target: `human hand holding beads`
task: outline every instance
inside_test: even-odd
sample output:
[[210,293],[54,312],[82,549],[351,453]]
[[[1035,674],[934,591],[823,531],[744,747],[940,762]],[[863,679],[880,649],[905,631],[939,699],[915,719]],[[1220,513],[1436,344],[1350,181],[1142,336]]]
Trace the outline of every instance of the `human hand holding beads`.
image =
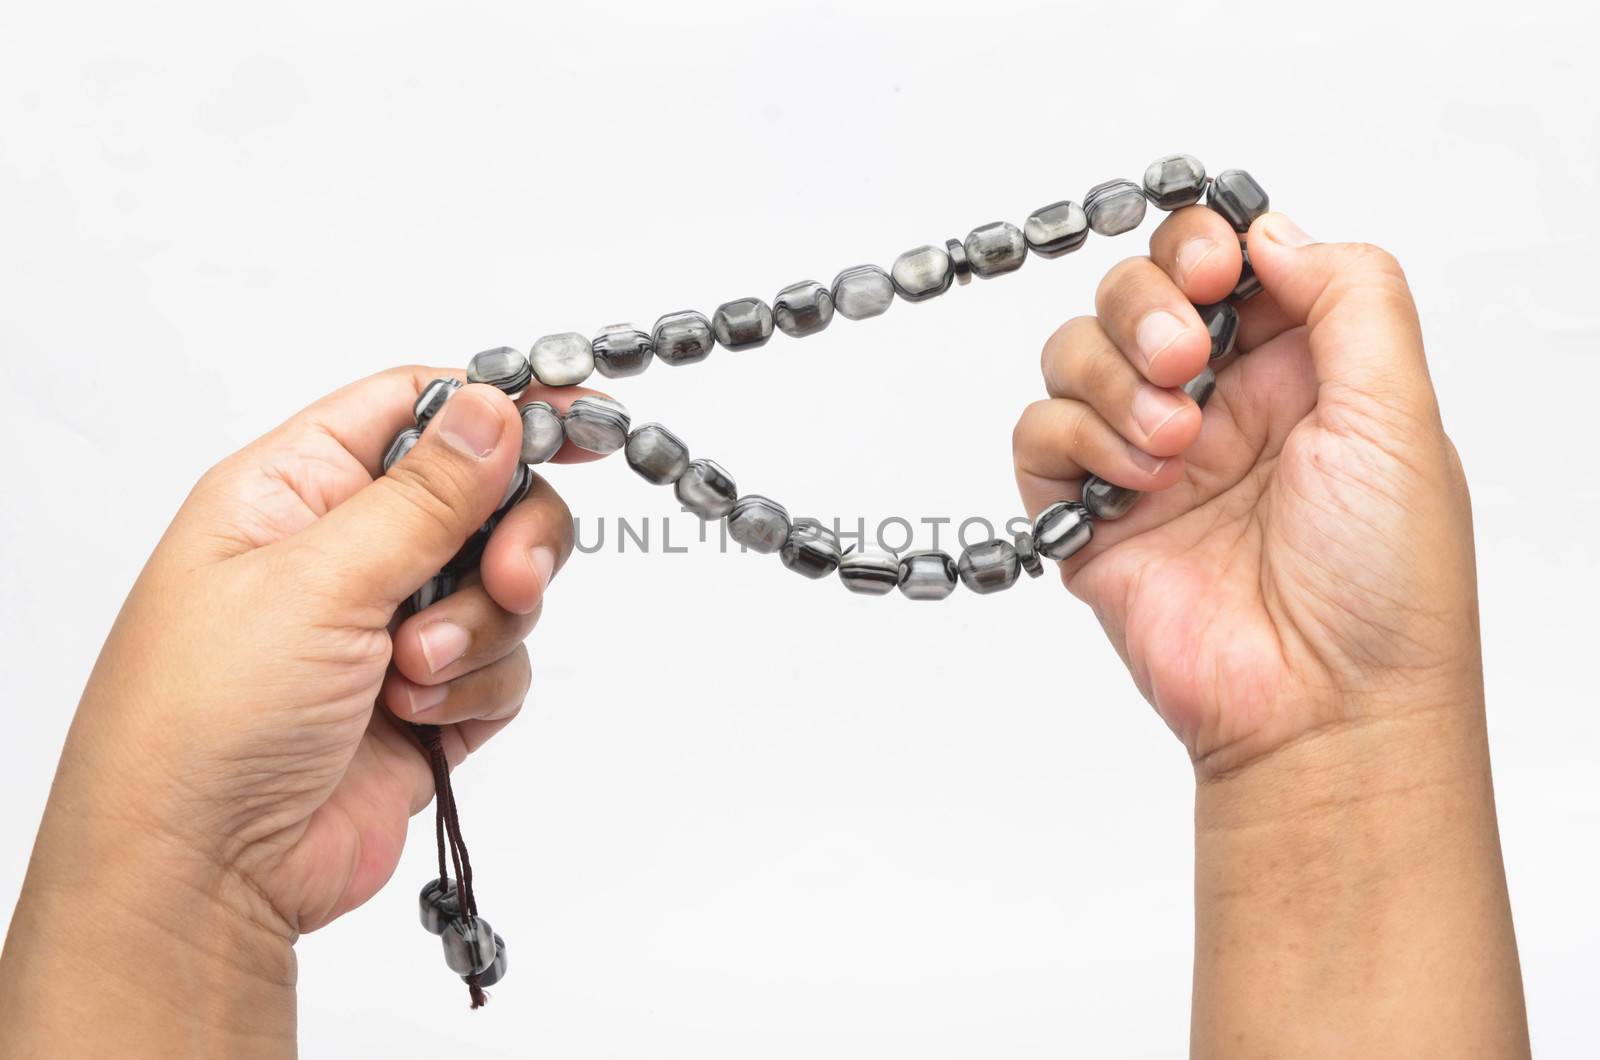
[[[325,398],[209,471],[191,493],[138,579],[103,649],[73,725],[16,925],[46,924],[57,914],[89,930],[77,949],[106,967],[138,939],[124,919],[92,912],[105,895],[73,865],[92,864],[118,873],[117,901],[140,905],[139,924],[167,925],[194,967],[252,965],[263,981],[292,980],[288,942],[363,903],[387,881],[402,850],[408,817],[430,804],[436,783],[406,721],[438,725],[448,762],[458,763],[512,719],[529,688],[530,668],[523,640],[539,617],[547,582],[573,548],[570,515],[559,496],[521,464],[522,418],[507,396],[488,386],[460,387],[398,455],[389,448],[432,378],[450,371],[406,367],[371,377]],[[524,498],[503,513],[456,592],[408,615],[407,598],[450,561],[506,498],[521,475]],[[593,392],[534,387],[523,395],[563,409]],[[562,462],[594,458],[569,445],[553,456]],[[139,946],[135,966],[171,948]]]
[[[1149,256],[1123,261],[1108,274],[1096,295],[1097,315],[1068,321],[1044,346],[1043,371],[1049,398],[1028,407],[1013,438],[1018,484],[1030,515],[1064,499],[1141,500],[1118,517],[1098,520],[1092,542],[1061,564],[1066,586],[1092,606],[1141,690],[1188,748],[1203,776],[1232,770],[1298,738],[1385,714],[1482,700],[1468,492],[1458,459],[1444,432],[1425,362],[1417,315],[1402,271],[1391,255],[1367,245],[1313,243],[1283,214],[1266,214],[1250,224],[1244,243],[1218,211],[1192,206],[1172,214],[1152,235]],[[1238,303],[1236,352],[1220,364],[1205,414],[1180,388],[1205,370],[1217,321],[1198,312],[1250,280],[1244,249],[1261,293]]]

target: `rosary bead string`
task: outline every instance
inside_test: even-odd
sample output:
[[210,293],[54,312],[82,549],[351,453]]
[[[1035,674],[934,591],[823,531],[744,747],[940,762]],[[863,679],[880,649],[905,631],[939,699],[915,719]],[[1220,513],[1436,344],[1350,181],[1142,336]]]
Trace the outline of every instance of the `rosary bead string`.
[[[807,279],[780,289],[771,304],[754,296],[720,304],[710,318],[693,309],[665,314],[647,332],[628,324],[608,324],[591,339],[573,331],[537,338],[526,356],[510,346],[483,351],[470,359],[466,381],[494,385],[515,399],[535,381],[550,389],[579,385],[596,372],[609,379],[640,375],[656,359],[674,367],[705,361],[715,346],[743,351],[765,345],[777,330],[795,339],[821,333],[837,316],[858,321],[886,313],[895,300],[924,302],[976,277],[987,280],[1020,269],[1029,256],[1054,259],[1082,247],[1090,234],[1114,236],[1138,228],[1149,204],[1168,212],[1204,202],[1242,235],[1269,206],[1268,195],[1246,171],[1234,169],[1212,176],[1189,154],[1173,154],[1150,163],[1141,183],[1118,178],[1095,185],[1077,202],[1059,201],[1032,212],[1021,227],[1001,220],[974,227],[964,239],[921,245],[899,255],[888,270],[872,264],[846,267],[827,285]],[[566,442],[599,455],[622,450],[629,466],[649,483],[673,487],[678,503],[704,520],[723,519],[729,536],[749,551],[777,555],[784,566],[812,580],[835,574],[852,593],[885,595],[895,588],[911,600],[943,600],[960,584],[980,596],[1010,589],[1024,572],[1039,578],[1044,560],[1065,561],[1092,541],[1094,521],[1120,519],[1142,494],[1088,474],[1078,500],[1064,499],[1043,509],[1026,532],[965,547],[958,558],[941,551],[841,551],[837,533],[814,518],[792,518],[784,505],[758,494],[740,494],[732,475],[712,459],[692,458],[686,442],[660,423],[632,426],[627,408],[611,398],[591,395],[574,399],[564,416],[545,400],[520,406],[524,433],[520,463],[498,508],[451,562],[410,598],[411,611],[420,611],[455,591],[462,574],[476,565],[496,524],[532,487],[530,466],[550,460]],[[473,880],[437,728],[414,726],[436,776],[439,876],[419,894],[422,924],[443,939],[446,962],[469,985],[474,1009],[506,972],[506,942],[478,915]],[[1212,341],[1208,365],[1181,389],[1203,409],[1216,387],[1216,373],[1234,354],[1240,319],[1235,305],[1262,290],[1246,254],[1240,278],[1225,301],[1195,307]],[[448,378],[432,380],[415,402],[415,426],[399,432],[382,462],[385,471],[411,451],[427,424],[462,383]]]

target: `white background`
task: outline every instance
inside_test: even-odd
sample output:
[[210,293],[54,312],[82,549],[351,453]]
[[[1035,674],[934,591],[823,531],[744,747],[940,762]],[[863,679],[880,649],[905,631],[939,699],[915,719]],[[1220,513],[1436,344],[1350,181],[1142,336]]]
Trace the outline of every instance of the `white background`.
[[[1444,410],[1474,488],[1494,768],[1535,1045],[1544,1057],[1597,1055],[1600,701],[1594,679],[1600,500],[1595,471],[1597,117],[1590,4],[1322,5],[794,4],[8,4],[0,21],[0,327],[7,397],[0,425],[7,490],[0,512],[0,696],[7,754],[0,833],[0,903],[14,898],[68,717],[102,637],[143,558],[201,470],[328,389],[395,362],[462,363],[476,349],[760,294],[1063,199],[1175,149],[1250,171],[1315,236],[1382,242],[1409,266]],[[431,875],[429,830],[419,827],[391,888],[300,946],[302,1034],[306,1056],[795,1057],[1174,1056],[1188,1041],[1192,781],[1184,753],[1136,693],[1088,612],[1048,578],[995,598],[959,594],[941,607],[859,597],[793,576],[773,560],[694,547],[685,555],[580,555],[558,576],[534,640],[535,690],[523,717],[458,776],[485,912],[512,945],[512,974],[478,1014],[415,921],[415,889]],[[639,419],[662,419],[752,489],[816,514],[1014,516],[1009,428],[1039,387],[1036,351],[1057,322],[1089,310],[1098,275],[1143,244],[1133,235],[811,338],[612,384]],[[548,473],[580,516],[665,516],[675,505],[616,460]]]

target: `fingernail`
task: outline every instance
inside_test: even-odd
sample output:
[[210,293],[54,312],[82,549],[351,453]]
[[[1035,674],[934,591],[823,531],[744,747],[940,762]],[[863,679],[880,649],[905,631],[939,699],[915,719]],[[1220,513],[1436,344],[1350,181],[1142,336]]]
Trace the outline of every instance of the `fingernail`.
[[1181,245],[1176,254],[1176,263],[1179,273],[1180,283],[1188,280],[1205,260],[1218,248],[1219,244],[1209,237],[1199,236],[1190,239]]
[[1147,438],[1153,437],[1177,414],[1184,409],[1184,404],[1167,391],[1144,384],[1135,393],[1132,403],[1132,416]]
[[1271,241],[1286,247],[1297,248],[1312,244],[1314,240],[1285,215],[1280,213],[1271,213],[1261,220],[1262,232]]
[[1133,446],[1128,446],[1132,461],[1143,471],[1152,477],[1158,474],[1167,463],[1167,459],[1157,458]]
[[538,545],[529,550],[528,555],[529,563],[542,591],[547,586],[553,574],[555,562],[555,554],[548,546]]
[[436,621],[423,627],[418,633],[422,653],[431,674],[437,674],[463,656],[469,644],[469,635],[464,628],[448,621]]
[[447,402],[438,416],[440,435],[447,444],[469,457],[481,459],[495,450],[504,432],[504,419],[485,396],[470,389],[464,389]]
[[1148,367],[1153,366],[1161,355],[1189,329],[1176,315],[1164,310],[1158,310],[1147,314],[1136,327],[1135,342]]
[[415,716],[435,708],[443,703],[448,696],[448,685],[427,686],[417,685],[407,682],[407,691],[411,714]]

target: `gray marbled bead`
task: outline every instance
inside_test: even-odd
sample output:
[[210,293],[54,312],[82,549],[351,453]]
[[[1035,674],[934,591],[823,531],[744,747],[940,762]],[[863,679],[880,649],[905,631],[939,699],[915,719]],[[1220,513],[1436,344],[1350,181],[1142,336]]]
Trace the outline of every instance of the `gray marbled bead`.
[[677,481],[689,464],[689,451],[687,445],[677,436],[661,425],[652,423],[634,429],[626,441],[625,454],[628,465],[645,480],[657,485],[671,484]]
[[1261,292],[1262,286],[1251,264],[1247,247],[1241,245],[1243,260],[1240,277],[1227,299],[1231,301],[1238,302],[1248,300]]
[[629,427],[630,417],[625,407],[612,399],[596,396],[584,396],[572,402],[564,418],[564,428],[567,439],[577,446],[587,451],[603,454],[611,453],[625,444]]
[[1046,258],[1055,258],[1080,248],[1086,240],[1089,230],[1087,218],[1082,207],[1073,201],[1062,201],[1037,209],[1026,219],[1023,229],[1025,240],[1033,253]]
[[844,585],[853,592],[871,595],[885,595],[898,586],[900,562],[893,554],[881,552],[853,552],[842,557],[838,567],[838,574]]
[[447,568],[434,575],[410,597],[410,605],[413,613],[419,612],[450,595],[456,590],[458,583],[456,575]]
[[1031,530],[1014,534],[1013,546],[1017,554],[1022,569],[1032,578],[1040,577],[1043,572],[1043,566],[1036,548]]
[[1114,485],[1094,475],[1090,475],[1085,480],[1082,490],[1082,503],[1095,518],[1109,520],[1120,518],[1130,510],[1142,495],[1139,491],[1125,487]]
[[742,546],[758,553],[769,554],[782,548],[789,536],[791,523],[787,510],[780,504],[761,495],[749,494],[738,498],[728,515],[726,524],[729,535]]
[[538,464],[548,461],[560,450],[565,440],[565,433],[560,414],[548,402],[536,401],[521,406],[520,412],[523,434],[520,458],[524,464]]
[[1224,217],[1237,232],[1246,232],[1253,221],[1269,210],[1269,198],[1263,188],[1246,171],[1234,169],[1217,174],[1207,190],[1206,204]]
[[460,380],[453,378],[439,378],[431,381],[423,390],[414,404],[413,413],[417,427],[421,430],[442,409],[445,403],[463,384]]
[[481,527],[470,535],[459,550],[445,566],[444,571],[460,574],[478,566],[489,539],[498,523],[498,516],[492,515]]
[[900,560],[898,582],[900,590],[907,598],[917,600],[943,600],[954,590],[958,577],[956,561],[943,551],[921,551],[910,553]]
[[778,292],[773,304],[773,316],[777,327],[790,337],[801,337],[820,332],[830,324],[835,312],[833,297],[828,287],[812,281],[804,281],[784,288]]
[[885,313],[892,303],[895,291],[893,281],[883,269],[873,265],[862,265],[843,270],[834,279],[831,292],[834,303],[839,315],[851,320],[867,319]]
[[1040,555],[1055,561],[1067,559],[1089,543],[1092,538],[1093,526],[1089,511],[1081,503],[1065,501],[1053,504],[1040,513],[1035,521],[1032,535],[1035,548]]
[[453,593],[458,586],[457,574],[446,568],[433,576],[411,596],[409,603],[413,614],[422,611]]
[[964,242],[965,252],[973,270],[980,278],[989,278],[1013,271],[1021,267],[1027,257],[1027,243],[1021,229],[1008,222],[999,221],[977,227],[968,234]]
[[495,936],[490,924],[480,917],[459,917],[446,925],[441,935],[446,964],[459,975],[466,976],[482,973],[492,965],[496,957]]
[[1012,544],[999,540],[991,540],[965,548],[957,564],[959,576],[968,589],[979,594],[987,594],[1007,589],[1016,583],[1020,575],[1020,560]]
[[524,499],[531,489],[534,479],[534,474],[529,467],[519,462],[511,475],[506,491],[491,518],[483,528],[492,532],[493,525],[511,508]]
[[840,563],[840,547],[837,537],[833,531],[816,520],[803,518],[793,521],[789,536],[779,552],[780,560],[786,567],[812,579],[822,578],[834,571]]
[[971,282],[972,274],[972,266],[965,247],[962,242],[955,239],[947,239],[945,245],[946,252],[949,257],[956,282],[965,286]]
[[595,367],[595,359],[589,339],[575,331],[542,336],[534,342],[529,355],[530,369],[543,385],[554,387],[577,385],[589,378]]
[[488,384],[508,394],[515,395],[525,389],[531,380],[532,374],[527,358],[518,351],[508,346],[478,352],[471,360],[467,372],[467,382]]
[[930,245],[923,245],[901,254],[893,264],[890,273],[896,292],[907,301],[917,302],[937,296],[948,290],[953,280],[953,269],[949,254],[943,249]]
[[384,455],[382,463],[383,470],[386,472],[411,451],[420,439],[422,433],[415,427],[404,429],[397,435]]
[[441,935],[449,923],[461,916],[458,891],[454,882],[446,879],[435,879],[426,884],[419,894],[419,909],[421,925],[434,935]]
[[695,311],[681,311],[661,316],[651,332],[656,358],[673,366],[694,363],[704,360],[714,347],[714,337],[710,323],[704,315]]
[[730,350],[757,348],[765,344],[773,334],[774,320],[772,310],[763,300],[756,298],[741,298],[722,304],[715,312],[712,319],[712,328],[718,343]]
[[1180,389],[1190,397],[1203,409],[1215,391],[1216,383],[1216,378],[1214,370],[1207,366],[1198,374],[1184,384]]
[[720,519],[731,511],[737,499],[737,489],[733,479],[718,463],[705,459],[698,459],[690,462],[676,480],[676,496],[680,503],[703,519]]
[[1205,168],[1196,158],[1186,154],[1174,154],[1156,160],[1148,166],[1143,179],[1143,191],[1150,202],[1161,210],[1172,211],[1198,203],[1205,190]]
[[1128,180],[1116,179],[1096,185],[1085,196],[1083,207],[1090,228],[1099,235],[1112,236],[1135,229],[1144,219],[1147,201],[1142,188]]
[[[485,988],[495,985],[503,979],[507,970],[507,954],[506,945],[502,937],[494,933],[495,957],[489,968],[478,974],[478,985]],[[463,976],[464,981],[469,977]]]
[[627,323],[606,326],[591,342],[596,371],[608,378],[630,377],[644,372],[653,358],[654,350],[650,336]]
[[1209,361],[1214,362],[1232,353],[1238,335],[1240,319],[1237,309],[1227,301],[1195,307],[1210,336]]

